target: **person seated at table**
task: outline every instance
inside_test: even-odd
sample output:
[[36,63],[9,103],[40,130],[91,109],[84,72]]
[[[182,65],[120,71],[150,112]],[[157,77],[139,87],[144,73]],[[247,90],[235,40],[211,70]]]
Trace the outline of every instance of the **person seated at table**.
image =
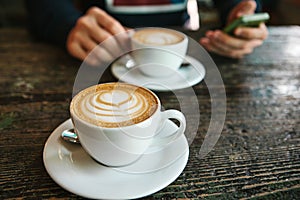
[[[63,46],[73,57],[84,60],[91,51],[100,43],[113,35],[126,31],[127,27],[133,28],[137,27],[156,26],[166,27],[167,26],[181,26],[187,21],[187,0],[105,0],[86,0],[81,2],[80,6],[76,5],[72,0],[59,0],[55,1],[45,0],[27,0],[26,5],[28,10],[31,29],[34,34],[41,39]],[[240,58],[252,52],[254,48],[261,45],[268,35],[268,31],[265,24],[261,23],[258,27],[254,27],[250,28],[242,27],[236,29],[233,36],[226,34],[220,30],[209,30],[204,37],[199,39],[200,44],[204,46],[208,51],[232,58]],[[261,8],[261,2],[252,0],[214,0],[215,5],[219,10],[221,19],[224,25],[243,15],[258,12]],[[81,11],[77,8],[84,8]]]

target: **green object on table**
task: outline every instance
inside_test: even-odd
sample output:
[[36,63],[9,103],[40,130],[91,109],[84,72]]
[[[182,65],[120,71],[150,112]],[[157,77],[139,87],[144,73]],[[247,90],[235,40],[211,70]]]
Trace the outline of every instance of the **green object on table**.
[[256,13],[258,14],[246,15],[242,16],[238,18],[231,23],[223,29],[224,32],[230,34],[232,34],[234,30],[238,27],[242,26],[253,27],[257,27],[260,23],[268,21],[270,18],[269,14],[267,13]]

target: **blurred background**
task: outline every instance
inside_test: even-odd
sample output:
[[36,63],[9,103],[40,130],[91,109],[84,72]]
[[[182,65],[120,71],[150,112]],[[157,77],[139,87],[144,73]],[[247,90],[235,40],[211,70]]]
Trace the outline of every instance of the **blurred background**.
[[[271,18],[269,25],[300,25],[300,0],[263,0],[264,4],[264,11],[270,12]],[[26,26],[27,24],[26,10],[24,4],[24,0],[0,0],[0,27],[11,27]],[[219,23],[219,18],[213,3],[212,0],[198,0],[198,6],[202,25],[209,24],[215,24],[215,25]]]

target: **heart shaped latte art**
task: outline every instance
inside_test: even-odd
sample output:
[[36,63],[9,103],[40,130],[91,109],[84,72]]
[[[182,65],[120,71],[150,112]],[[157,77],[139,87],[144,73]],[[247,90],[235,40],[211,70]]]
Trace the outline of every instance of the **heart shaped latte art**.
[[88,93],[87,90],[82,96],[75,101],[78,115],[85,120],[94,124],[107,127],[114,127],[134,124],[144,120],[153,114],[153,113],[157,108],[157,100],[150,92],[136,86],[132,86],[124,84],[123,86],[111,87],[106,87],[94,89],[90,89]]
[[101,94],[97,95],[96,103],[103,105],[107,105],[112,106],[119,107],[130,102],[132,100],[132,96],[127,92],[118,90],[119,91],[102,91]]

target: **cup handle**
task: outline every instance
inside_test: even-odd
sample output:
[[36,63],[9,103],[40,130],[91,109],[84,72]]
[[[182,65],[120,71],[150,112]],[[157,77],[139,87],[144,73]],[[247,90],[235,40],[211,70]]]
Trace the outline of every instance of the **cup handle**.
[[160,136],[160,134],[156,135],[152,142],[151,146],[159,146],[166,145],[174,141],[181,136],[184,132],[186,128],[186,120],[184,115],[180,111],[171,109],[162,112],[162,121],[164,122],[169,119],[174,119],[178,120],[179,124],[179,125],[178,129],[174,132],[165,136]]

